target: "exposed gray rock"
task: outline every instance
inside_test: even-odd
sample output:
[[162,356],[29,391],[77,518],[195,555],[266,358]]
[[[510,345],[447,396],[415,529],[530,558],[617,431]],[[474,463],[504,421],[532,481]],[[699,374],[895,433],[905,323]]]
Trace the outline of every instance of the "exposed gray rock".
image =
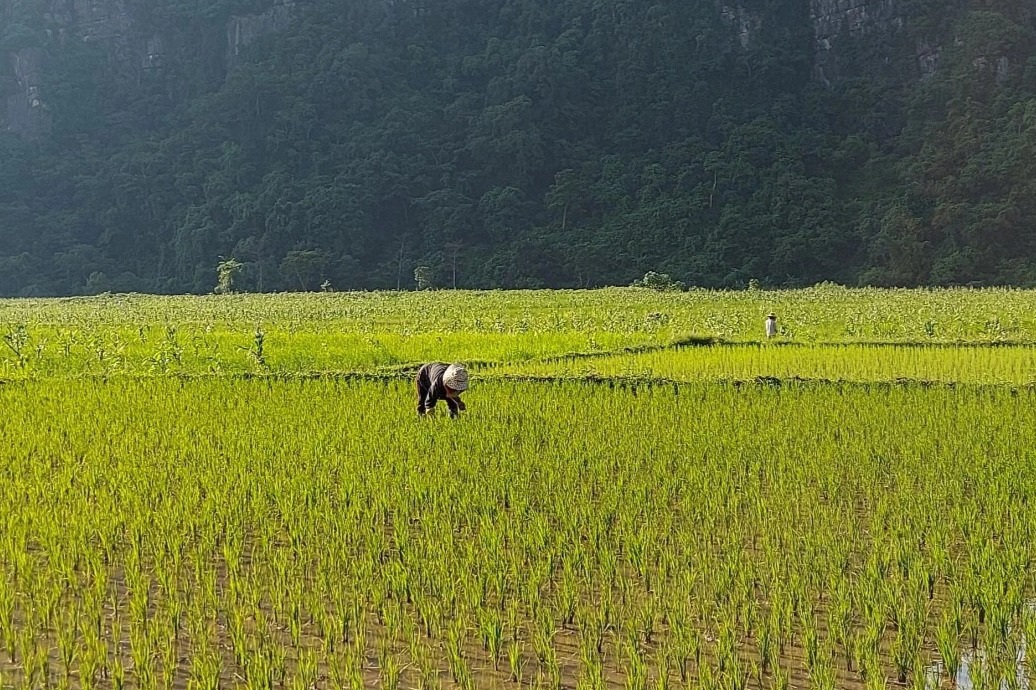
[[758,32],[762,25],[761,17],[745,9],[741,3],[731,4],[724,3],[720,7],[721,15],[727,25],[733,27],[736,31],[741,48],[746,50],[751,46],[754,34]]
[[[132,10],[132,0],[35,0],[43,6],[44,31],[49,40],[60,43],[73,40],[99,44],[107,48],[113,64],[132,79],[159,73],[166,62],[182,48],[184,38],[160,26],[143,26]],[[821,82],[832,83],[840,78],[835,60],[840,42],[863,37],[885,38],[905,28],[899,0],[809,0],[809,16],[815,40],[815,76]],[[0,127],[37,137],[48,124],[45,83],[40,74],[41,56],[31,48],[0,56]],[[225,42],[219,54],[211,55],[211,63],[229,70],[239,61],[244,50],[260,38],[287,29],[291,24],[296,0],[272,0],[272,5],[263,13],[229,17],[225,25]],[[721,18],[731,29],[741,49],[749,51],[764,25],[767,15],[744,0],[713,0]],[[912,55],[908,42],[901,56],[887,55],[885,60],[916,59],[917,73],[923,80],[935,73],[940,64],[941,50],[936,40],[916,40],[916,54]],[[1007,79],[1011,66],[1005,57],[989,56],[987,65],[981,66],[999,81]],[[384,0],[387,6],[395,4],[395,0]],[[960,0],[951,0],[950,4],[960,4]]]
[[[125,0],[40,0],[44,5],[44,34],[51,40],[59,42],[73,40],[99,44],[106,48],[113,64],[132,76],[158,72],[163,68],[168,50],[176,45],[176,36],[163,33],[162,27],[139,26]],[[44,81],[40,73],[41,57],[38,49],[28,49],[0,56],[0,127],[28,137],[37,137],[47,130],[49,123],[46,105],[46,92],[41,86]],[[260,14],[230,17],[226,26],[225,65],[230,68],[244,48],[262,36],[286,29],[290,24],[294,0],[276,0],[269,10]]]
[[41,87],[41,51],[36,48],[26,48],[9,54],[10,68],[14,78],[8,81],[8,88],[5,98],[6,128],[29,138],[36,138],[45,132],[49,123],[49,117],[44,105]]
[[941,58],[941,48],[938,46],[934,46],[926,40],[919,40],[917,43],[917,59],[918,67],[922,80],[926,80],[932,77],[938,69]]
[[45,17],[51,25],[72,33],[81,40],[89,42],[124,38],[132,32],[133,24],[124,0],[49,0],[49,11]]
[[133,26],[123,0],[74,0],[77,15],[76,26],[77,34],[85,41],[115,40],[120,39],[125,40],[133,30]]
[[[113,55],[121,58],[134,53],[133,46],[140,43],[124,0],[42,0],[44,4],[44,32],[48,39],[60,42],[71,40],[108,44]],[[45,80],[41,73],[42,55],[38,47],[11,52],[2,58],[9,63],[8,82],[14,81],[3,92],[6,118],[3,122],[4,128],[29,138],[34,138],[46,133],[50,123],[46,100]]]
[[[896,0],[810,0],[810,15],[815,37],[815,51],[814,74],[816,79],[827,86],[841,77],[832,57],[837,54],[839,41],[859,39],[867,35],[886,36],[897,32],[904,27],[903,17],[898,13]],[[884,56],[887,63],[891,56]]]
[[159,70],[163,65],[165,54],[165,39],[160,35],[156,34],[146,40],[141,60],[141,67],[146,71],[152,71]]
[[810,14],[813,25],[818,50],[823,51],[830,50],[843,32],[851,36],[860,36],[871,30],[887,30],[901,28],[903,19],[897,14],[895,0],[810,0]]
[[[895,0],[810,0],[810,16],[815,36],[818,55],[822,60],[824,52],[831,51],[841,35],[859,37],[872,30],[888,31],[902,28],[902,18],[898,15]],[[746,9],[741,2],[731,2],[723,0],[719,5],[721,16],[727,25],[735,28],[741,46],[746,49],[750,46],[754,35],[762,27],[762,17]]]
[[287,29],[290,24],[292,11],[294,7],[294,0],[278,0],[269,10],[257,15],[251,15],[233,16],[228,20],[226,29],[227,41],[226,63],[229,67],[234,64],[243,49],[260,37]]
[[978,56],[971,61],[975,69],[991,77],[999,84],[1003,83],[1009,78],[1010,60],[1007,56],[991,57],[993,56]]
[[999,56],[995,73],[995,77],[998,84],[1003,84],[1009,78],[1010,62],[1009,56]]

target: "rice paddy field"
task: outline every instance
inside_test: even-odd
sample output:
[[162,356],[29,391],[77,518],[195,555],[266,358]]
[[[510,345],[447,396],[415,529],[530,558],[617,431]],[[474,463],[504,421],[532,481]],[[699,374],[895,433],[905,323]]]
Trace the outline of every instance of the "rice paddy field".
[[[824,287],[798,291],[658,293],[634,289],[581,292],[399,293],[187,297],[107,296],[66,300],[0,300],[0,688],[285,689],[341,688],[647,690],[1028,688],[1035,669],[1025,654],[1036,625],[1036,293],[1016,290],[880,291]],[[422,362],[466,361],[473,375],[462,418],[415,416],[412,374]],[[763,339],[764,315],[776,311],[781,334]]]

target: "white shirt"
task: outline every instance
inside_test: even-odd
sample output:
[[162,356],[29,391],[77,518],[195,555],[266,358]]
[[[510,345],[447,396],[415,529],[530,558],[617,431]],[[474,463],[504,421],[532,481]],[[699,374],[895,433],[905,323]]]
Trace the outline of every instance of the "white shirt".
[[767,317],[765,324],[766,335],[769,339],[777,335],[777,323],[775,318],[771,318]]

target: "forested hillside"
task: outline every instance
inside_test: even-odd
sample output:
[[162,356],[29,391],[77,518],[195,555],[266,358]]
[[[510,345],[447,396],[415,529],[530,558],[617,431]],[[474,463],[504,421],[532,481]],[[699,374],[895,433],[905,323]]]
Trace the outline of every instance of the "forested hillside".
[[184,0],[6,0],[0,7],[0,94],[8,103],[0,145],[0,295],[75,294],[107,291],[211,292],[220,260],[233,258],[245,265],[234,288],[252,291],[415,287],[415,267],[434,287],[564,287],[624,284],[654,269],[696,286],[797,285],[829,280],[851,284],[1036,284],[1036,8],[1030,0],[856,0],[848,11],[836,0],[647,1],[627,0]]

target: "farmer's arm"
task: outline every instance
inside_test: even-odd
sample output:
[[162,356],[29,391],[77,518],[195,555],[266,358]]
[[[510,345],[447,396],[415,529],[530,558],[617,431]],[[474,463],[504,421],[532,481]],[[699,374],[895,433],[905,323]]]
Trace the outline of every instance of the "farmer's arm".
[[451,417],[457,417],[460,410],[464,409],[464,405],[460,400],[446,395],[445,400],[449,409]]

